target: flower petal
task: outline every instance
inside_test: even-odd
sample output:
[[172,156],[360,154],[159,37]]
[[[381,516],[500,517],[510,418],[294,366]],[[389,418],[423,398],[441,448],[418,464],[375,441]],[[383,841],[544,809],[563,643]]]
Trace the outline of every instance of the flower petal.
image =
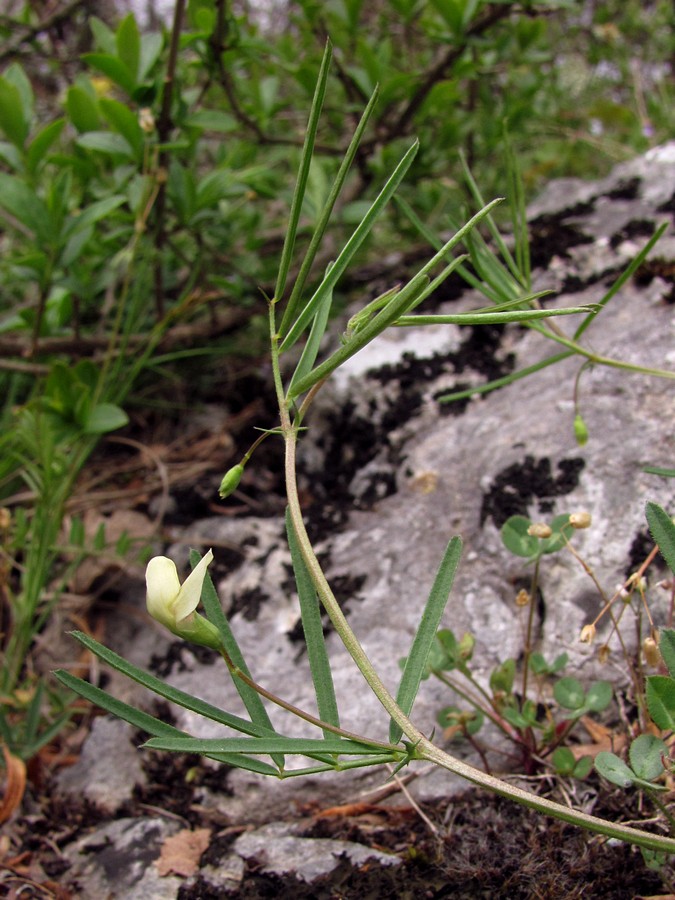
[[170,558],[159,556],[151,559],[148,563],[146,570],[146,603],[149,614],[158,621],[169,628],[173,627],[175,620],[174,606],[181,588],[175,564]]
[[207,568],[213,559],[213,553],[210,549],[202,558],[192,571],[180,588],[177,600],[173,606],[174,622],[177,626],[194,612],[199,604]]

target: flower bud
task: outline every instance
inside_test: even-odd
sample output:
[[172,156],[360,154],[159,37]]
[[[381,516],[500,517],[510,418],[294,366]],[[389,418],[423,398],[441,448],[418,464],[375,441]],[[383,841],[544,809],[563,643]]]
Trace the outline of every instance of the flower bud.
[[584,511],[570,514],[569,519],[569,524],[576,529],[584,529],[590,527],[592,518],[590,513]]
[[577,413],[575,416],[573,425],[575,437],[578,445],[583,446],[588,442],[588,429],[581,415]]
[[219,495],[222,500],[229,497],[238,487],[245,468],[242,464],[237,464],[229,469],[224,475],[219,488]]
[[543,539],[551,538],[552,532],[551,527],[545,523],[532,523],[527,530],[528,535]]
[[213,554],[210,549],[195,567],[181,586],[175,564],[171,559],[162,556],[151,558],[146,569],[146,603],[149,614],[176,635],[186,640],[217,650],[221,648],[221,640],[219,631],[213,624],[195,611],[200,601],[207,568],[213,558]]

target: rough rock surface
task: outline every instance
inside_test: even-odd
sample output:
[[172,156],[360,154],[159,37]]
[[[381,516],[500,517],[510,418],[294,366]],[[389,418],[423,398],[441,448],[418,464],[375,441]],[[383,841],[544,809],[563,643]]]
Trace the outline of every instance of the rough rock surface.
[[[644,559],[646,500],[674,508],[674,482],[644,472],[644,465],[672,466],[675,455],[673,382],[599,366],[582,372],[578,397],[590,434],[588,445],[579,448],[573,435],[574,384],[582,362],[574,357],[481,398],[452,407],[437,400],[458,386],[475,385],[526,366],[560,350],[532,331],[515,327],[478,329],[447,327],[390,334],[358,355],[318,402],[300,450],[303,492],[321,504],[322,518],[310,524],[349,621],[389,688],[396,690],[400,658],[406,654],[445,545],[451,536],[461,534],[465,551],[443,623],[459,635],[468,630],[478,639],[474,657],[485,675],[498,661],[520,653],[522,632],[514,599],[529,570],[503,548],[498,530],[510,514],[521,513],[545,520],[563,511],[590,510],[594,525],[574,542],[608,592]],[[674,369],[675,143],[619,167],[606,179],[592,184],[571,179],[551,184],[530,210],[536,289],[554,288],[556,305],[597,303],[659,223],[669,221],[669,229],[635,278],[629,280],[585,335],[594,352],[636,365]],[[298,627],[299,616],[281,520],[217,518],[196,522],[169,552],[184,563],[188,545],[239,548],[226,553],[230,570],[217,587],[255,678],[298,706],[314,710],[313,691]],[[307,800],[326,805],[353,797],[387,778],[354,772],[276,782],[242,771],[227,774],[227,796],[205,790],[202,801],[229,823],[270,822]],[[601,607],[596,589],[581,565],[568,554],[557,554],[544,565],[537,614],[537,650],[550,657],[565,649],[572,659],[567,673],[596,678],[600,670],[588,648],[577,641],[580,629]],[[170,647],[170,641],[149,623],[137,643],[129,618],[112,623],[113,646],[145,666],[152,648],[155,667],[175,685],[239,714],[240,702],[222,663]],[[333,633],[328,640],[344,728],[378,737],[386,736],[387,719]],[[430,681],[423,684],[413,717],[424,731],[433,730],[436,712],[449,702],[447,689]],[[417,797],[448,796],[458,784],[442,772],[416,780]],[[220,736],[218,726],[178,710],[177,724],[195,736]],[[482,305],[477,296],[467,291],[459,298],[437,299],[437,311],[454,312]],[[307,734],[306,726],[274,708],[271,717],[284,734]],[[131,686],[114,677],[111,688],[128,701],[135,694]],[[601,675],[621,681],[623,674],[618,664]],[[665,617],[666,592],[661,610],[652,593],[656,617]],[[246,834],[234,852],[245,857]]]

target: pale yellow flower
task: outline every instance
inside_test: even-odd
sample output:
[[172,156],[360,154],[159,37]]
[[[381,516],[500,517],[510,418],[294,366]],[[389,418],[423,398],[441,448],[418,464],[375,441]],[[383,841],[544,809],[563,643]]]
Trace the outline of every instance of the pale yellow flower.
[[192,642],[217,649],[221,646],[220,635],[215,626],[196,612],[200,600],[207,567],[213,559],[213,553],[209,549],[181,586],[174,561],[166,557],[160,556],[150,559],[146,569],[146,603],[149,614],[176,635]]

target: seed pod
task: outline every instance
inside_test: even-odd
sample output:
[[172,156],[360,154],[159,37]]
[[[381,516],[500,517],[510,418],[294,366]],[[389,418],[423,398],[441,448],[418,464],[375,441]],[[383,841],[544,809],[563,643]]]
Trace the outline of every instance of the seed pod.
[[647,664],[652,667],[658,667],[661,663],[661,656],[657,642],[653,637],[648,637],[643,640],[642,649],[644,657]]
[[551,538],[552,532],[551,527],[545,523],[532,523],[527,530],[528,535],[543,539]]
[[591,644],[595,638],[596,632],[596,628],[594,624],[586,624],[582,629],[580,635],[580,642]]

